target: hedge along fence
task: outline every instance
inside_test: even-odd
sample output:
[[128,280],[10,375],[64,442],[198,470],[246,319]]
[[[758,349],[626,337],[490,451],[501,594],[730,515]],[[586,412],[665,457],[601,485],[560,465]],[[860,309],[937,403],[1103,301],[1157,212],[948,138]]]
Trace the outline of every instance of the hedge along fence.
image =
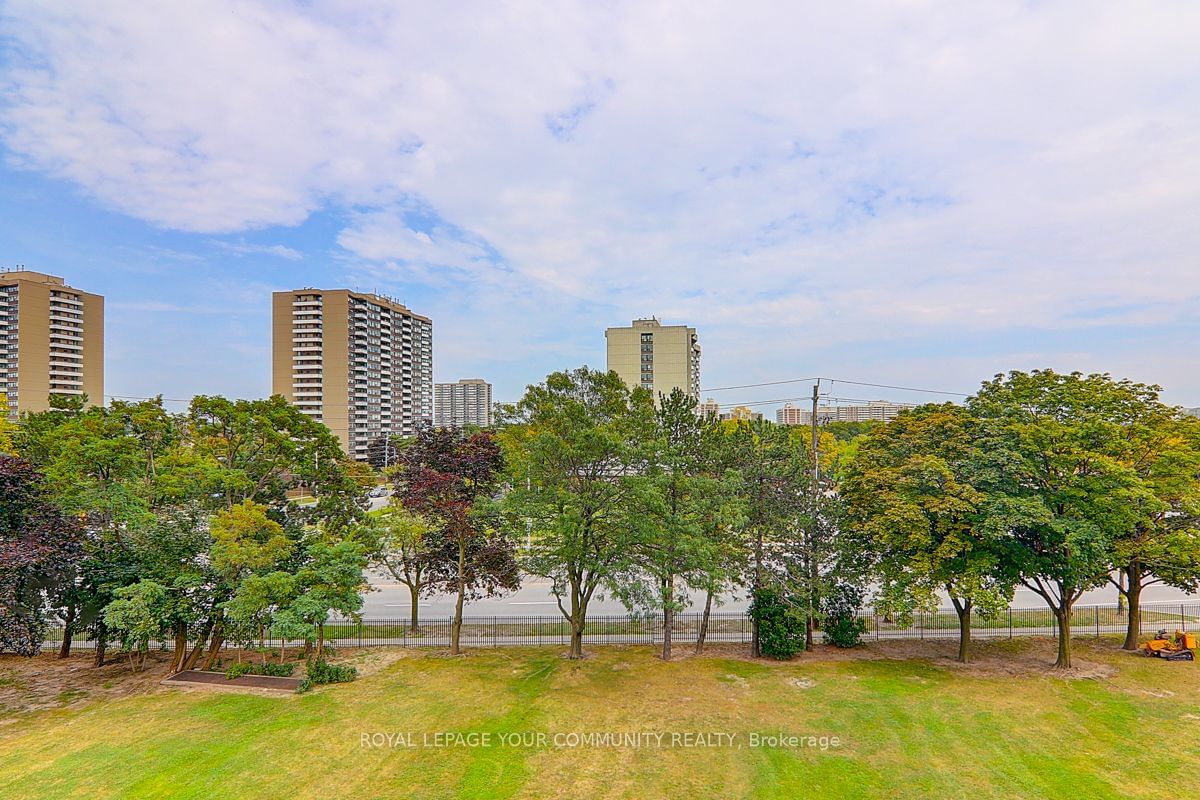
[[[411,631],[407,620],[393,619],[333,620],[325,626],[326,641],[333,645],[345,647],[393,646],[410,647],[449,647],[452,619],[432,618],[421,621],[419,631]],[[461,638],[462,646],[475,647],[569,645],[570,627],[562,616],[527,616],[523,617],[464,617]],[[865,640],[912,639],[958,639],[959,621],[953,609],[914,615],[910,624],[902,625],[886,616],[869,611],[859,615],[866,623]],[[1057,625],[1050,609],[1042,608],[1011,608],[990,619],[973,613],[971,630],[973,639],[1057,636]],[[589,616],[584,635],[584,645],[653,644],[662,642],[662,618],[653,616]],[[1143,636],[1153,636],[1158,629],[1200,631],[1200,602],[1143,604],[1140,613]],[[1075,636],[1124,635],[1127,623],[1126,613],[1114,605],[1076,606],[1071,619]],[[711,613],[706,640],[712,643],[750,643],[753,626],[747,613]],[[704,616],[699,613],[675,614],[673,641],[683,644],[696,642]],[[49,629],[42,649],[55,650],[61,646],[63,630],[60,625]],[[90,650],[95,644],[83,631],[73,637],[73,647]],[[264,635],[256,644],[277,649],[281,641]],[[291,640],[282,643],[289,649],[303,648],[303,641]],[[170,643],[156,643],[156,647],[168,648]]]

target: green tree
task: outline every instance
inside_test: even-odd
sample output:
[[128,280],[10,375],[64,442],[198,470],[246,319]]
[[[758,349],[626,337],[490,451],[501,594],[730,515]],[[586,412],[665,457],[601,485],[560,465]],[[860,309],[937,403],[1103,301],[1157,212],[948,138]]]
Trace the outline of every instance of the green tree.
[[876,610],[907,621],[915,611],[935,611],[941,591],[949,597],[959,618],[959,662],[969,662],[972,613],[978,611],[987,616],[998,612],[1010,602],[1015,578],[1001,569],[1001,538],[992,527],[984,525],[996,479],[981,452],[976,422],[964,407],[948,404],[924,406],[905,412],[889,424],[875,427],[861,439],[840,483],[840,492],[847,506],[852,544],[868,561],[879,588]]
[[529,386],[519,403],[501,409],[501,440],[506,452],[510,490],[504,501],[507,524],[514,538],[529,538],[522,564],[529,573],[550,579],[560,612],[571,627],[570,658],[581,658],[588,605],[598,589],[621,571],[628,559],[633,521],[632,487],[629,478],[645,466],[644,443],[653,433],[653,404],[648,392],[641,389],[630,390],[616,374],[583,369],[554,373],[543,383]]
[[[819,614],[821,588],[827,576],[835,530],[831,501],[823,496],[815,481],[813,456],[805,429],[792,429],[762,421],[723,422],[724,443],[722,456],[738,476],[742,504],[745,509],[745,539],[748,552],[752,596],[771,586],[782,602],[801,604],[796,610],[807,621],[806,644],[811,641],[813,622]],[[753,618],[752,654],[761,655],[759,623]],[[832,437],[823,438],[824,452],[832,455]]]
[[1114,537],[1112,571],[1117,573],[1117,579],[1110,578],[1125,601],[1128,624],[1123,649],[1135,650],[1139,647],[1141,595],[1146,586],[1162,583],[1193,593],[1200,590],[1200,419],[1188,416],[1155,400],[1148,400],[1137,416],[1126,423],[1125,428],[1130,445],[1126,460],[1150,494],[1134,524]]
[[45,474],[52,502],[65,514],[77,518],[84,533],[85,558],[79,564],[77,576],[51,596],[64,621],[65,633],[60,656],[69,655],[74,632],[80,627],[90,628],[96,641],[95,662],[102,665],[106,651],[107,631],[102,610],[113,598],[115,589],[137,582],[140,577],[130,543],[132,534],[154,524],[154,469],[149,465],[168,448],[168,437],[139,439],[144,430],[167,419],[159,402],[116,403],[110,408],[96,406],[86,407],[80,398],[53,398],[49,411],[23,415],[15,444]]
[[654,415],[655,425],[644,473],[628,477],[635,491],[631,497],[636,512],[632,518],[636,534],[631,543],[625,570],[614,577],[615,590],[629,608],[662,613],[662,660],[671,660],[675,614],[688,606],[688,588],[711,590],[726,566],[725,531],[736,518],[735,501],[724,475],[715,475],[706,460],[705,443],[708,423],[697,414],[697,401],[678,389],[662,399]]
[[311,419],[278,395],[262,400],[230,400],[217,396],[194,397],[189,414],[189,434],[194,472],[211,480],[210,492],[219,494],[226,508],[247,500],[278,508],[285,507],[287,489],[306,485],[319,500],[309,516],[322,522],[347,527],[361,519],[363,488],[351,474],[338,440],[324,425]]
[[226,605],[230,618],[241,624],[242,630],[251,631],[260,626],[269,627],[281,641],[280,661],[284,660],[287,639],[302,639],[309,650],[315,645],[317,659],[322,657],[325,645],[325,626],[334,612],[346,619],[357,619],[363,602],[362,593],[367,587],[362,575],[367,563],[363,545],[353,540],[329,541],[317,536],[305,546],[300,564],[292,571],[277,570],[264,573],[249,573],[242,578],[235,593]]
[[1115,381],[1107,375],[1060,374],[1048,369],[1028,373],[1012,372],[985,383],[966,405],[982,425],[980,447],[997,473],[997,493],[985,523],[991,528],[989,535],[1000,537],[1005,551],[1004,562],[1025,586],[1043,598],[1057,619],[1059,647],[1055,667],[1071,668],[1071,618],[1074,604],[1084,592],[1106,582],[1113,559],[1115,541],[1142,521],[1146,509],[1156,506],[1155,498],[1129,465],[1131,445],[1125,426],[1156,399],[1157,389],[1125,380]]
[[427,577],[434,555],[431,534],[436,528],[433,522],[400,506],[393,500],[391,505],[383,509],[370,525],[372,538],[371,559],[373,564],[385,570],[395,579],[407,587],[410,595],[410,631],[419,634],[419,598],[429,591]]
[[[214,574],[210,603],[205,615],[205,623],[197,632],[195,648],[185,664],[186,669],[196,664],[206,642],[205,669],[210,668],[229,634],[237,630],[226,622],[226,605],[246,580],[252,576],[287,570],[296,549],[296,541],[279,522],[271,518],[267,507],[248,499],[216,514],[210,522],[211,545],[208,555]],[[235,622],[246,621],[243,616]]]

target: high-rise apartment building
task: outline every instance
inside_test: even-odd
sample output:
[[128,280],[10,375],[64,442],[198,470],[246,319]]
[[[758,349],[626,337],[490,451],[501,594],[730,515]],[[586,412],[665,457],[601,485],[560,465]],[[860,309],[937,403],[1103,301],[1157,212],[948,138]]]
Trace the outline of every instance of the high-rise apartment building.
[[86,397],[89,403],[99,405],[104,403],[104,297],[69,287],[62,278],[32,271],[16,270],[0,273],[0,392],[7,394],[9,415],[14,418],[21,412],[35,412],[48,410],[52,396]]
[[432,321],[390,298],[341,289],[329,290],[307,288],[273,293],[273,390],[311,417],[324,423],[338,436],[347,454],[358,460],[366,460],[370,443],[382,436],[411,436],[420,425],[433,422]]
[[608,370],[616,372],[628,386],[648,388],[656,397],[669,394],[677,387],[698,400],[700,393],[700,360],[701,352],[696,329],[681,325],[663,326],[657,318],[635,319],[630,327],[615,327],[606,329]]
[[776,411],[776,423],[782,425],[794,425],[811,424],[811,412],[798,408],[789,402]]
[[726,421],[760,421],[764,418],[761,412],[756,412],[746,406],[737,406],[729,412],[723,413],[719,415],[719,419]]
[[711,397],[699,405],[698,412],[700,416],[706,416],[719,417],[720,413],[720,405]]
[[492,423],[492,385],[483,379],[462,379],[454,383],[435,383],[434,414],[434,425],[438,427],[462,427],[466,425],[476,426],[481,428],[490,427]]
[[[819,406],[817,410],[817,421],[819,425],[834,422],[891,421],[902,411],[913,406],[881,400],[868,402],[862,405]],[[785,425],[812,425],[812,411],[792,406],[789,402],[776,412],[776,422]]]

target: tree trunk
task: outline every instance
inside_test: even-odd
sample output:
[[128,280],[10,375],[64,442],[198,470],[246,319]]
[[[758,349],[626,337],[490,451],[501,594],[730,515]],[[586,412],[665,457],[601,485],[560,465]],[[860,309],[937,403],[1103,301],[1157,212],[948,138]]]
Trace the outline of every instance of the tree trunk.
[[1058,655],[1054,667],[1061,669],[1071,669],[1071,606],[1064,603],[1063,607],[1055,609],[1058,626]]
[[410,598],[410,632],[414,634],[419,634],[419,584],[415,585],[409,584]]
[[[756,534],[754,554],[754,591],[755,599],[762,586],[762,531],[756,527]],[[751,618],[752,632],[751,653],[752,657],[757,658],[761,655],[759,631],[759,624],[756,616]]]
[[706,594],[706,601],[699,630],[695,650],[696,655],[702,654],[704,649],[709,623],[713,593],[710,589]]
[[103,666],[105,661],[107,640],[107,633],[106,626],[102,622],[98,623],[95,641],[95,651],[94,666],[99,667]]
[[1127,629],[1123,649],[1132,651],[1137,650],[1141,633],[1140,606],[1140,596],[1143,578],[1140,565],[1135,562],[1128,565],[1128,581],[1126,585],[1127,611]]
[[188,637],[187,636],[187,623],[179,622],[175,624],[174,641],[174,652],[172,661],[169,670],[169,674],[174,674],[181,670],[187,654]]
[[465,538],[460,534],[458,546],[458,564],[457,587],[455,610],[451,630],[451,642],[450,651],[452,655],[458,655],[460,651],[460,641],[465,591],[465,559],[466,547]]
[[206,670],[211,670],[215,664],[220,650],[224,642],[223,627],[219,619],[214,625],[213,631],[203,669]]
[[197,638],[194,648],[187,658],[183,665],[182,670],[187,670],[194,669],[203,651],[209,635],[213,628],[214,624],[211,618],[206,622]]
[[65,659],[69,657],[71,652],[76,612],[76,608],[74,604],[70,604],[67,608],[66,615],[64,622],[64,631],[62,644],[60,648],[59,655],[59,659]]
[[959,618],[959,644],[957,660],[961,663],[969,663],[970,659],[971,631],[972,601],[968,599],[961,602],[952,596],[952,601]]
[[570,621],[571,627],[571,637],[569,655],[570,660],[578,660],[583,658],[582,640],[584,629],[584,620],[577,615],[573,615]]
[[661,591],[663,600],[663,635],[662,660],[670,662],[672,655],[672,643],[674,619],[673,596],[673,582],[670,576],[662,581]]

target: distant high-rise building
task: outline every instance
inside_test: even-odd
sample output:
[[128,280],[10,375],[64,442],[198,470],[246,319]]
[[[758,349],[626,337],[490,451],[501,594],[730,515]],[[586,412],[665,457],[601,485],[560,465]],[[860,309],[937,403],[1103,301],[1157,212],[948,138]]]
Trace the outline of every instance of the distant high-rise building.
[[67,286],[62,278],[32,271],[16,270],[0,272],[0,393],[6,393],[10,417],[15,418],[21,412],[37,412],[49,409],[52,396],[86,397],[91,405],[104,404],[104,297]]
[[[811,413],[798,408],[789,402],[776,411],[776,420],[777,424],[786,425],[791,425],[810,424]],[[806,416],[810,420],[805,420]]]
[[[891,421],[902,411],[912,407],[911,405],[879,400],[860,405],[828,406],[819,406],[817,410],[817,423],[821,425],[831,422]],[[790,425],[812,425],[812,411],[795,407],[789,402],[776,412],[776,419],[779,424]]]
[[490,427],[492,423],[492,385],[483,379],[462,379],[454,383],[435,383],[434,425],[438,427],[462,427],[468,425],[476,426],[481,428]]
[[628,386],[646,388],[656,395],[668,395],[677,387],[698,401],[700,394],[700,360],[701,352],[696,329],[681,325],[663,326],[657,318],[635,319],[630,327],[615,327],[606,329],[608,370],[616,372]]
[[729,412],[720,415],[720,419],[728,421],[733,420],[758,421],[763,419],[762,413],[753,411],[748,406],[737,406]]
[[698,413],[702,416],[712,416],[716,417],[720,415],[720,406],[714,399],[710,398],[698,406]]
[[326,424],[339,438],[345,451],[356,460],[367,460],[369,445],[380,437],[412,436],[420,425],[433,423],[432,320],[413,312],[392,298],[351,291],[306,288],[273,293],[273,390],[313,418]]

